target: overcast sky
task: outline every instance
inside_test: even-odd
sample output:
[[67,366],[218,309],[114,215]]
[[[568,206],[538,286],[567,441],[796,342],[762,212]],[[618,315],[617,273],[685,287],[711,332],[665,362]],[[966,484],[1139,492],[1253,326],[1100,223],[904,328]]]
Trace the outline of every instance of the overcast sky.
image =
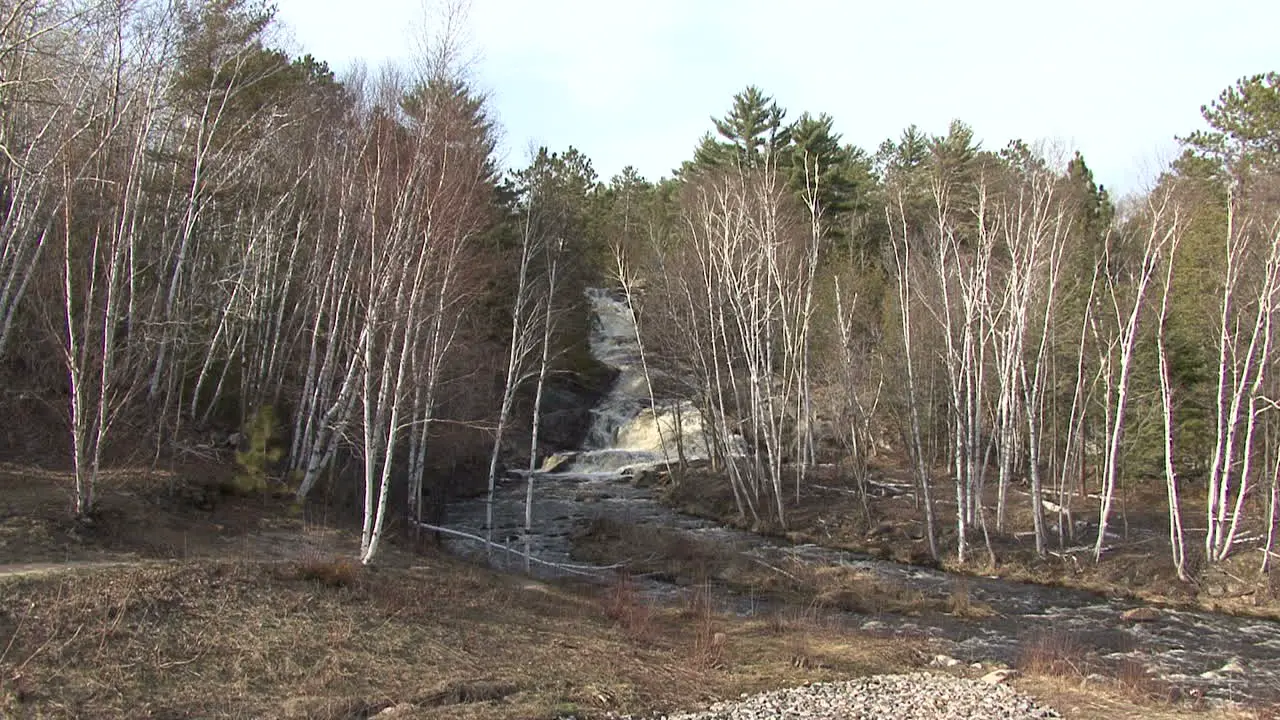
[[[753,83],[772,95],[793,119],[803,111],[830,113],[843,137],[869,151],[913,122],[930,133],[943,133],[952,117],[966,121],[987,148],[997,149],[1013,138],[1050,141],[1083,152],[1099,181],[1121,192],[1140,189],[1176,151],[1174,136],[1201,127],[1199,108],[1241,76],[1280,69],[1280,3],[1273,0],[1007,0],[926,1],[754,0],[472,0],[467,32],[476,84],[490,95],[492,112],[503,128],[502,156],[507,167],[524,165],[531,143],[560,151],[572,145],[589,155],[603,180],[630,163],[651,180],[667,175],[693,152],[697,140],[729,107],[733,94]],[[312,53],[341,73],[356,58],[371,66],[409,60],[430,14],[418,0],[278,0],[279,15],[299,50]]]

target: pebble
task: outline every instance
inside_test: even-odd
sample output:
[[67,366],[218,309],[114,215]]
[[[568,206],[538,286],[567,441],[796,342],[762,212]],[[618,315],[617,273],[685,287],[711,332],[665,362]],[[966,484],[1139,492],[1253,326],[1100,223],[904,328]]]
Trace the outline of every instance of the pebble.
[[735,702],[718,703],[704,711],[663,716],[668,720],[879,720],[890,718],[909,718],[923,720],[1033,720],[1061,718],[1060,714],[1005,686],[940,674],[919,672],[907,674],[871,676],[843,682],[815,683],[800,687],[763,693]]

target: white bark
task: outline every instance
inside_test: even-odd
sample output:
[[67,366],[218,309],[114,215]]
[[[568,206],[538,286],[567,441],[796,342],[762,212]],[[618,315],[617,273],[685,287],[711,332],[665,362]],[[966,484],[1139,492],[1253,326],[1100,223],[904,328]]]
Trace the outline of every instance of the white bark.
[[[1095,562],[1100,561],[1105,548],[1105,542],[1122,463],[1121,442],[1124,433],[1135,350],[1137,346],[1139,325],[1147,293],[1153,276],[1165,260],[1167,252],[1179,229],[1178,213],[1167,194],[1151,200],[1147,209],[1145,236],[1137,269],[1124,285],[1109,269],[1106,275],[1109,305],[1118,329],[1115,345],[1114,360],[1119,366],[1114,385],[1109,384],[1108,405],[1110,409],[1102,478],[1099,525],[1094,551]],[[1108,263],[1111,257],[1113,235],[1107,243]],[[1103,362],[1111,362],[1111,358],[1103,358]]]
[[[901,238],[893,243],[895,273],[903,351],[902,361],[906,378],[906,401],[909,420],[907,433],[911,460],[916,482],[919,488],[925,515],[924,522],[930,555],[936,562],[940,557],[936,536],[931,474],[927,465],[923,443],[919,409],[918,383],[916,377],[913,341],[916,331],[912,317],[912,306],[914,302],[912,283],[911,239],[907,235],[905,208],[899,196],[898,212],[903,226]],[[893,229],[894,223],[890,216],[889,227]]]
[[1166,270],[1156,337],[1158,358],[1162,417],[1164,429],[1164,465],[1166,484],[1171,556],[1178,578],[1186,583],[1189,579],[1186,571],[1185,540],[1180,503],[1180,492],[1174,457],[1174,395],[1172,386],[1166,340],[1168,304],[1172,282],[1173,258],[1176,253],[1176,237],[1170,249]]
[[534,294],[533,280],[531,276],[532,264],[542,245],[543,238],[537,238],[531,210],[526,215],[521,241],[516,290],[513,298],[506,374],[488,467],[486,503],[486,528],[488,540],[492,543],[494,526],[494,501],[502,445],[517,391],[528,375],[529,358],[537,347],[539,333],[540,305]]
[[1258,229],[1241,207],[1234,188],[1228,199],[1225,251],[1226,271],[1223,280],[1218,331],[1219,348],[1214,451],[1210,467],[1206,499],[1208,529],[1205,542],[1206,555],[1212,563],[1225,560],[1232,552],[1243,511],[1244,500],[1255,480],[1252,475],[1259,414],[1270,404],[1263,402],[1262,387],[1271,366],[1274,320],[1280,293],[1280,232],[1274,227]]

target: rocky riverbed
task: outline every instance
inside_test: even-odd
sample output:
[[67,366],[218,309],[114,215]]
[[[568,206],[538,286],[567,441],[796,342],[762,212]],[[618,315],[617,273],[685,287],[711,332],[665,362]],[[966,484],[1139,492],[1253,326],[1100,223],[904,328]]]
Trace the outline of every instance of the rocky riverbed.
[[[508,551],[465,540],[451,540],[457,552],[474,555],[501,567],[549,576],[587,573],[608,582],[608,575],[574,566],[573,539],[583,528],[599,522],[657,527],[775,567],[841,566],[917,592],[925,599],[951,598],[959,591],[991,610],[982,617],[962,617],[946,612],[897,613],[835,613],[840,623],[874,633],[928,639],[940,654],[965,662],[1020,663],[1031,645],[1048,641],[1070,646],[1071,652],[1086,654],[1099,673],[1122,667],[1136,669],[1187,694],[1202,695],[1213,704],[1280,701],[1280,623],[1205,612],[1145,608],[1081,591],[978,577],[961,577],[928,568],[901,564],[811,545],[792,545],[681,514],[660,504],[649,490],[632,482],[637,470],[664,461],[661,450],[677,426],[695,426],[681,405],[650,407],[634,349],[634,326],[624,305],[604,293],[593,296],[598,318],[592,337],[592,350],[601,361],[619,371],[614,389],[595,410],[596,421],[585,450],[557,464],[556,470],[506,478],[494,499],[494,528],[485,528],[485,502],[480,499],[457,503],[448,510],[450,528],[491,539]],[[744,615],[779,611],[768,598],[745,597],[721,588],[717,598],[724,610]],[[651,577],[641,587],[656,601],[672,599],[689,590]],[[524,530],[526,483],[534,483],[533,528]],[[622,554],[610,560],[623,563],[636,558]],[[535,556],[542,564],[529,563],[524,555]]]
[[[586,573],[609,583],[610,573],[585,570],[573,556],[574,537],[583,527],[602,521],[650,525],[782,568],[804,563],[819,566],[840,565],[920,593],[925,600],[950,598],[962,587],[972,601],[990,607],[990,616],[977,618],[938,612],[912,614],[833,612],[835,622],[876,634],[928,639],[937,653],[961,662],[1021,663],[1030,645],[1046,640],[1068,644],[1069,652],[1087,654],[1100,673],[1122,666],[1143,668],[1152,679],[1167,683],[1190,695],[1203,694],[1211,704],[1280,701],[1280,622],[1195,611],[1146,608],[1131,602],[1108,599],[1089,592],[981,577],[963,577],[924,567],[905,565],[811,545],[791,546],[755,534],[717,526],[705,520],[679,514],[656,501],[650,491],[614,473],[535,473],[534,531],[523,532],[525,482],[515,478],[502,485],[495,500],[494,540],[513,551],[486,551],[478,542],[452,541],[455,550],[517,572],[525,571],[524,552],[561,567],[532,564],[529,571],[547,578]],[[779,612],[778,603],[721,588],[716,597],[722,610],[746,616]],[[484,535],[484,502],[476,499],[453,506],[449,526]],[[655,601],[675,601],[691,589],[652,578],[632,578]],[[636,559],[632,556],[618,556],[617,563]]]

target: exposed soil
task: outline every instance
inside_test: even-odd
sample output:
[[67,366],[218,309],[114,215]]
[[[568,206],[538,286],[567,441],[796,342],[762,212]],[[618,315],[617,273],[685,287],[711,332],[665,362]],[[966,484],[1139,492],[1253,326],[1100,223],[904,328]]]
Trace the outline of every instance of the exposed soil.
[[232,467],[216,463],[189,464],[170,470],[132,469],[104,473],[96,512],[88,522],[76,522],[70,513],[72,481],[69,473],[8,463],[0,465],[0,567],[40,563],[115,563],[142,560],[180,560],[202,558],[249,560],[288,560],[329,553],[346,552],[356,547],[350,533],[340,532],[322,508],[299,511],[283,498],[239,496],[229,491]]

